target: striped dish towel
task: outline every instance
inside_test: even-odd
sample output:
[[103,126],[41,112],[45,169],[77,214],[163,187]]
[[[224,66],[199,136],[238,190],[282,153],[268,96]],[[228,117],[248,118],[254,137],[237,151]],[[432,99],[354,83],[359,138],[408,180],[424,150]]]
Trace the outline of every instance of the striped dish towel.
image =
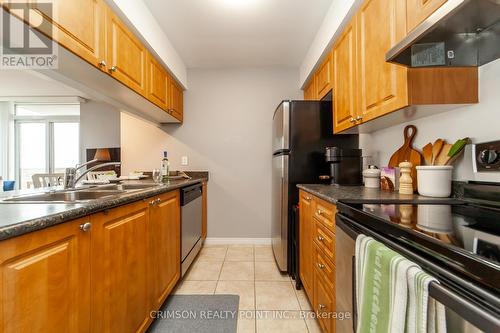
[[[446,332],[446,326],[444,314],[444,306],[428,298],[428,283],[432,280],[424,279],[424,275],[430,278],[420,267],[384,245],[370,237],[359,235],[356,241],[356,288],[358,320],[357,325],[357,332],[384,333],[442,333]],[[424,329],[417,331],[417,326]],[[420,272],[418,276],[415,272]]]
[[406,315],[407,297],[407,271],[412,267],[418,266],[370,237],[359,235],[356,241],[356,276],[357,310],[358,315],[357,332],[404,333]]
[[411,268],[408,272],[408,287],[409,291],[408,304],[405,333],[443,333],[447,332],[446,325],[445,310],[444,305],[429,297],[428,290],[430,282],[438,282],[435,278],[429,275],[419,268]]

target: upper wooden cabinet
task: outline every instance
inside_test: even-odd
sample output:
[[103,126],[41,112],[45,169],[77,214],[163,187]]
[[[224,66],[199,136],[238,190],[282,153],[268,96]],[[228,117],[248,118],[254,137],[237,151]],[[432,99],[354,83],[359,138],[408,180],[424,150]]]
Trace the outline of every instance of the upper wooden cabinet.
[[317,71],[315,76],[315,80],[317,95],[317,99],[320,100],[332,89],[332,81],[333,77],[332,72],[332,52],[330,52],[322,64]]
[[[21,17],[26,22],[54,40],[77,56],[111,76],[171,115],[182,123],[183,117],[183,88],[151,54],[144,45],[103,0],[52,0],[53,4],[51,12],[44,5],[47,1],[37,0],[26,0],[25,2],[5,1],[0,5],[13,15],[20,17],[19,12],[12,10],[12,4],[16,3],[16,8],[33,9],[30,13],[29,18]],[[51,23],[39,25],[41,16]],[[122,98],[124,94],[120,94],[118,98]]]
[[313,78],[304,89],[304,99],[322,99],[333,87],[333,129],[335,134],[401,109],[411,106],[437,104],[465,104],[478,102],[478,67],[458,67],[408,68],[386,62],[385,57],[387,51],[405,37],[406,33],[446,2],[446,0],[365,0],[352,19],[346,26],[334,44],[331,54],[314,73]]
[[167,92],[168,88],[168,75],[166,71],[160,63],[148,52],[147,55],[147,98],[163,109],[167,109],[168,101],[168,96]]
[[168,109],[169,113],[182,122],[183,120],[183,88],[169,75],[168,84]]
[[306,87],[304,89],[304,99],[307,100],[316,100],[317,98],[315,77],[313,76],[310,80]]
[[105,23],[106,7],[101,0],[52,0],[52,14],[45,11],[46,6],[39,6],[38,3],[47,3],[47,1],[33,0],[33,8],[44,17],[53,23],[52,31],[43,31],[46,29],[51,29],[51,25],[42,25],[38,28],[43,32],[52,36],[54,40],[82,58],[95,66],[105,67]]
[[412,30],[446,2],[448,0],[406,0],[407,10],[407,30],[408,32]]
[[110,8],[108,8],[106,17],[107,45],[107,64],[109,73],[114,77],[141,95],[146,96],[146,65],[147,51],[144,46],[132,33]]
[[385,62],[385,53],[405,35],[405,13],[404,6],[400,6],[401,2],[393,0],[366,0],[357,13],[357,53],[358,79],[357,86],[359,97],[358,111],[356,117],[357,121],[367,121],[407,105],[407,71],[405,67]]
[[354,18],[347,26],[333,47],[333,81],[334,93],[333,102],[334,108],[333,112],[334,132],[339,132],[353,126],[356,120],[357,114],[356,103],[357,105],[356,66],[356,18]]
[[407,9],[404,2],[396,0],[365,0],[350,24],[346,28],[336,43],[333,50],[334,100],[334,132],[337,133],[406,107],[417,105],[478,103],[478,76],[477,67],[465,67],[407,68],[385,62],[385,55],[388,50],[406,35],[406,17]]
[[159,309],[179,279],[181,272],[181,263],[180,242],[181,238],[180,211],[180,196],[179,191],[173,191],[150,199],[153,204],[150,209],[150,248],[148,257],[150,266],[149,274],[150,282],[150,288],[152,293],[153,307]]
[[38,332],[42,333],[65,332],[90,332],[90,298],[91,293],[90,266],[91,251],[90,242],[90,230],[84,231],[80,227],[89,222],[88,217],[77,220],[0,242],[0,263],[1,267],[0,292],[1,305],[0,314],[1,332]]
[[150,254],[148,250],[149,208],[146,202],[141,201],[96,214],[91,216],[92,228],[92,279],[93,283],[92,318],[92,332],[144,332],[151,320],[149,313],[151,306],[150,294],[148,292],[148,259]]

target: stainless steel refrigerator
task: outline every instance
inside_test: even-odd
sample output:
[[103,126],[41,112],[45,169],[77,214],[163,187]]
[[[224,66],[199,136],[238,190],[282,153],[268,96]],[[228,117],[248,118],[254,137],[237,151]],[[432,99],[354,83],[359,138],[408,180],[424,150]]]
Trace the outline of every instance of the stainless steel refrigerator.
[[320,183],[319,175],[329,175],[328,166],[325,161],[324,155],[326,146],[336,146],[344,148],[358,148],[358,135],[333,135],[332,102],[325,99],[325,101],[283,101],[275,111],[273,118],[272,193],[272,245],[275,259],[280,270],[290,272],[291,262],[294,257],[290,245],[298,238],[297,234],[289,233],[292,216],[292,206],[298,203],[298,189],[296,185],[300,183]]

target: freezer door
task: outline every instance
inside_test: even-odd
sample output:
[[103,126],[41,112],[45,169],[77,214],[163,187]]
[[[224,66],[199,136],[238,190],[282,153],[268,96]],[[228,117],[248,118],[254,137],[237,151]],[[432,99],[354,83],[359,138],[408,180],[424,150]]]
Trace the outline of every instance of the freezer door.
[[289,116],[290,102],[285,101],[281,103],[279,107],[275,111],[273,119],[273,152],[276,153],[286,151],[289,149]]
[[285,154],[281,155],[273,156],[272,189],[272,245],[275,259],[278,266],[281,271],[287,271],[288,225],[288,164],[289,156]]

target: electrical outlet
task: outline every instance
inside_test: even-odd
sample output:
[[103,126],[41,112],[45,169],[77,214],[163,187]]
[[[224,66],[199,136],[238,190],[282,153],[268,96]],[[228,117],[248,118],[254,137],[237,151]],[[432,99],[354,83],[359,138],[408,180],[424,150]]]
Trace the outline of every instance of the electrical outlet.
[[182,156],[181,159],[181,165],[183,166],[187,166],[188,164],[188,156]]

